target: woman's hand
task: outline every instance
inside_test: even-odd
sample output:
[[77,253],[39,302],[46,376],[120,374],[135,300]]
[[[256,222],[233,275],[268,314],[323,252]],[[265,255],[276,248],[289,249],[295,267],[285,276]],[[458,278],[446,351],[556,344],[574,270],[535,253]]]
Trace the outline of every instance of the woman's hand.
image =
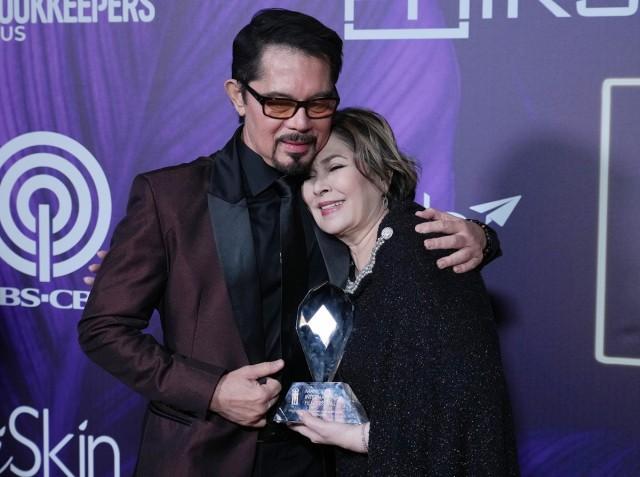
[[299,412],[299,416],[302,422],[297,424],[289,424],[289,428],[301,434],[317,444],[334,445],[354,452],[363,453],[368,453],[369,430],[370,424],[349,424],[326,421],[320,418],[315,417],[307,412]]

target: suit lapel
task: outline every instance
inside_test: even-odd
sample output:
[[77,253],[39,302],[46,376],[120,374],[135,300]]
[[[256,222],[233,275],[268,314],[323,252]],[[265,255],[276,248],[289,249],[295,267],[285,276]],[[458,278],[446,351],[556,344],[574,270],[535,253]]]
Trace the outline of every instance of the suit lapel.
[[[308,209],[304,208],[303,221],[305,228],[305,237],[307,241],[307,250],[309,250],[311,255],[315,247],[319,247],[327,272],[330,283],[340,287],[344,286],[348,276],[349,266],[349,255],[347,247],[335,237],[325,233],[317,227]],[[318,284],[311,280],[313,286]]]
[[242,184],[242,178],[239,161],[236,153],[234,136],[225,147],[215,155],[208,191],[208,206],[217,252],[222,268],[235,320],[250,364],[264,361],[264,336],[260,318],[260,297],[257,267],[248,207]]

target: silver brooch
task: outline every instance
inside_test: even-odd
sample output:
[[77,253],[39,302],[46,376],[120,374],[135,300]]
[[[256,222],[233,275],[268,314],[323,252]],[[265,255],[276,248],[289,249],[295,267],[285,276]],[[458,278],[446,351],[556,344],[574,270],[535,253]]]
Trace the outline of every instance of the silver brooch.
[[366,266],[356,275],[354,282],[348,279],[344,290],[346,293],[353,294],[357,289],[360,283],[364,277],[371,273],[376,262],[376,256],[378,251],[385,241],[392,237],[393,233],[393,229],[390,227],[385,227],[381,232],[372,250],[370,258]]

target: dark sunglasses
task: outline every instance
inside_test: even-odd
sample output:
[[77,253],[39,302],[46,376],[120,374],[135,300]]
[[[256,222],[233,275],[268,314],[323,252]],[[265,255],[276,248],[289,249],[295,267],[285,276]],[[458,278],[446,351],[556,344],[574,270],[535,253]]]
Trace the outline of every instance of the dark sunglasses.
[[300,108],[304,108],[307,115],[310,119],[320,119],[332,116],[337,110],[340,99],[338,96],[330,97],[322,97],[304,101],[298,101],[286,98],[270,97],[261,95],[252,88],[244,81],[239,81],[254,98],[261,104],[262,108],[263,114],[274,119],[288,119],[294,116]]

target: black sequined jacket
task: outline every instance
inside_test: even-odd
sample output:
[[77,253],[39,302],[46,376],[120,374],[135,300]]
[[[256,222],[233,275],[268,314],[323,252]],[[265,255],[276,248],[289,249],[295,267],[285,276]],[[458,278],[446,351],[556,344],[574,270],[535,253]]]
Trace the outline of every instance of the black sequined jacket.
[[408,202],[395,205],[383,221],[378,231],[390,226],[394,233],[380,248],[372,274],[363,279],[353,297],[356,308],[355,326],[339,371],[340,380],[348,382],[368,413],[371,424],[368,456],[339,450],[337,456],[337,476],[514,476],[519,475],[512,417],[502,367],[496,326],[489,299],[479,271],[456,274],[449,269],[439,270],[434,262],[447,251],[426,251],[423,246],[424,237],[414,232],[414,226],[422,220],[414,216],[418,204]]

